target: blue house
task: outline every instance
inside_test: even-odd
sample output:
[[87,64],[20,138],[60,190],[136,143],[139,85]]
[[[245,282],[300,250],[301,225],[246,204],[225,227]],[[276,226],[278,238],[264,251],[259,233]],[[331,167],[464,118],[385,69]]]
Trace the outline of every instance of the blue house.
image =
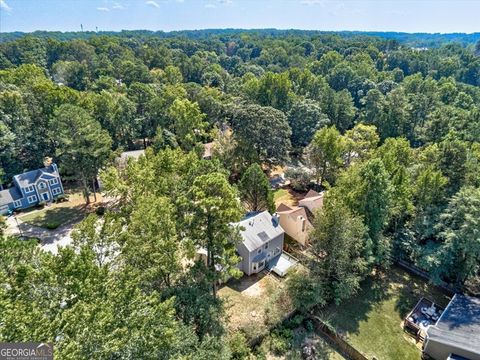
[[50,202],[59,196],[64,194],[64,190],[58,170],[57,165],[54,162],[50,165],[40,169],[27,172],[13,176],[13,187],[0,191],[0,215],[9,213],[10,211],[23,209],[35,206],[42,202]]

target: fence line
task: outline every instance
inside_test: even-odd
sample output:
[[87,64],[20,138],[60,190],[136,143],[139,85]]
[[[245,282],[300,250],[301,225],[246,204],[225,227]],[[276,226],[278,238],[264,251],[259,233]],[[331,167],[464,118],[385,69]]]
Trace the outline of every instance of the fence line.
[[369,360],[367,357],[355,348],[345,340],[334,330],[322,321],[319,317],[315,316],[311,316],[307,319],[313,322],[315,329],[318,332],[331,343],[333,343],[340,351],[343,355],[349,359],[356,360]]

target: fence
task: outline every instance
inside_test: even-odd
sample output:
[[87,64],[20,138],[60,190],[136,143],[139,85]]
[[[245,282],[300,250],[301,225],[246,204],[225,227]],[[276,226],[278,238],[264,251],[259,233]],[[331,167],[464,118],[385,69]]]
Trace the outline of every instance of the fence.
[[316,316],[312,316],[307,319],[313,322],[316,331],[320,333],[325,338],[330,342],[334,344],[343,355],[349,359],[356,360],[369,360],[368,358],[355,348],[348,343],[343,338]]
[[[428,272],[412,264],[400,259],[391,258],[394,263],[401,268],[414,275],[416,275],[428,281],[432,279]],[[452,296],[458,292],[462,292],[462,289],[455,288],[444,282],[434,285],[437,287],[447,294],[447,295]]]

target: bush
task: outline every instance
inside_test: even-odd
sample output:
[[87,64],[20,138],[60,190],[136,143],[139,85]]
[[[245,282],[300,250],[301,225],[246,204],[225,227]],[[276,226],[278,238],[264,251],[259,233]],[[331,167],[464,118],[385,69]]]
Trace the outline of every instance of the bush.
[[307,191],[310,184],[312,178],[312,174],[306,170],[301,168],[290,168],[285,171],[285,176],[291,183],[292,188],[297,191]]
[[270,349],[275,355],[279,356],[283,355],[289,350],[290,346],[290,342],[288,338],[281,335],[283,335],[284,334],[274,333],[270,336]]
[[64,202],[68,201],[68,197],[64,194],[57,196],[55,200],[57,202]]
[[37,208],[43,209],[45,207],[46,203],[45,201],[42,201],[38,203]]
[[61,225],[60,224],[59,222],[49,222],[45,224],[45,227],[48,229],[52,230],[57,228]]
[[95,210],[95,211],[98,216],[102,216],[104,215],[106,210],[105,207],[101,206],[99,207]]
[[231,336],[228,341],[229,345],[231,351],[232,359],[237,359],[239,360],[248,358],[250,354],[250,349],[248,345],[247,340],[245,336],[242,332],[237,332]]

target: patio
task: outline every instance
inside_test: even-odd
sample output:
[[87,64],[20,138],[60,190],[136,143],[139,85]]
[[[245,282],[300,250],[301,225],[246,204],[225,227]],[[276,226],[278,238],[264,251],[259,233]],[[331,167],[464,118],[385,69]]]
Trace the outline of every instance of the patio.
[[406,316],[404,323],[404,327],[407,331],[412,333],[416,336],[417,340],[423,341],[425,337],[426,331],[429,325],[433,325],[437,322],[444,310],[444,309],[437,305],[432,301],[426,298],[421,298],[412,311]]

